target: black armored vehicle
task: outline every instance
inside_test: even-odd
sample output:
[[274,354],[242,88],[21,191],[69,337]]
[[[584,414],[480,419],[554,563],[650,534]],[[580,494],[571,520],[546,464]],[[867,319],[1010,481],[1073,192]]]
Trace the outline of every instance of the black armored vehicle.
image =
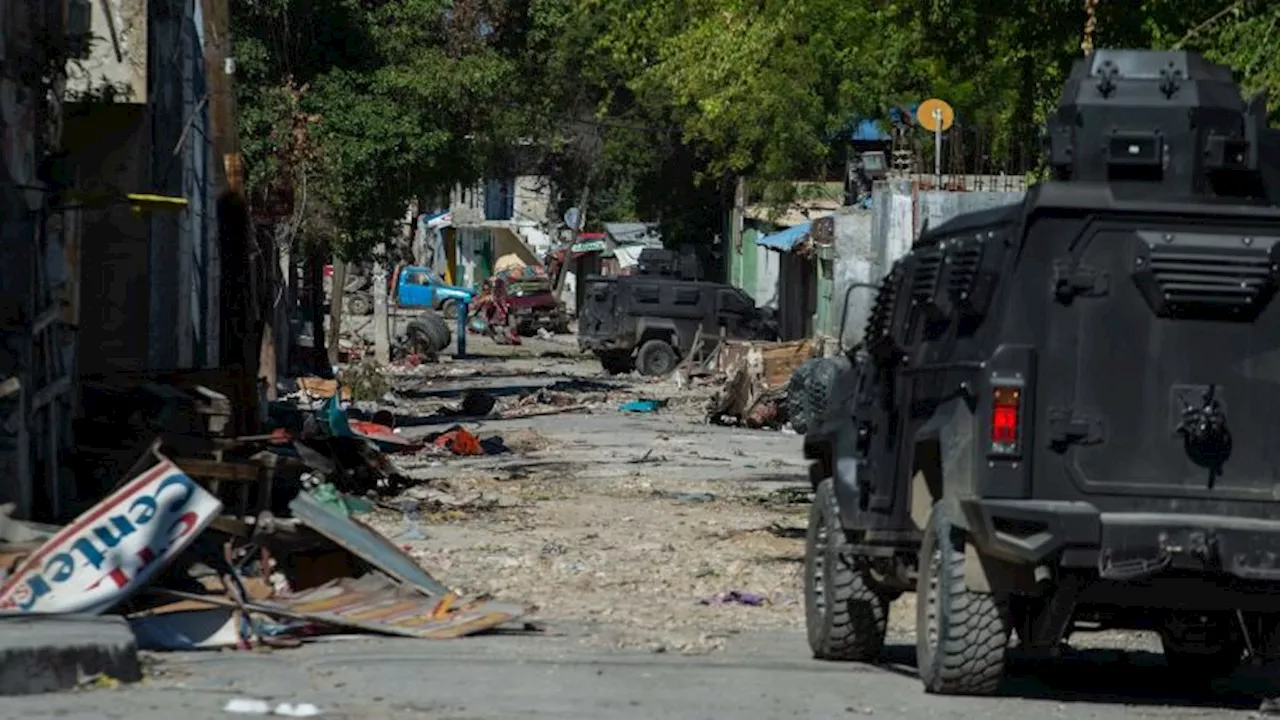
[[639,274],[616,277],[593,276],[586,279],[583,307],[579,311],[579,349],[595,353],[608,373],[625,373],[637,368],[643,375],[658,376],[673,372],[701,336],[703,350],[710,351],[723,335],[727,339],[776,339],[777,327],[771,311],[759,308],[745,292],[730,285],[699,280],[701,273],[694,257],[679,258],[669,250],[644,250],[639,257]]
[[1280,307],[1280,214],[1276,131],[1267,129],[1265,96],[1245,102],[1229,70],[1188,52],[1098,51],[1075,65],[1045,139],[1052,178],[1033,187],[1019,204],[969,214],[925,231],[882,281],[863,338],[825,392],[825,409],[804,438],[815,494],[808,530],[805,576],[807,632],[814,655],[824,659],[871,661],[883,648],[889,604],[906,591],[916,591],[919,672],[926,691],[949,694],[996,692],[1013,637],[1021,653],[1053,655],[1073,631],[1115,628],[1152,630],[1162,638],[1167,665],[1189,681],[1232,673],[1247,653],[1264,660],[1280,656]]

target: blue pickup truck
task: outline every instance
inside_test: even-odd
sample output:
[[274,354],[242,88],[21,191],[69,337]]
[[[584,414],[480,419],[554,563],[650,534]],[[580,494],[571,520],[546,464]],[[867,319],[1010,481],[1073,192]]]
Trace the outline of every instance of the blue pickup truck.
[[397,308],[406,309],[420,309],[431,308],[439,311],[448,319],[456,319],[460,307],[471,302],[477,294],[471,289],[447,284],[438,274],[431,269],[423,266],[404,265],[398,267],[392,277],[389,297]]
[[[411,265],[398,265],[390,276],[388,297],[392,308],[407,310],[433,309],[438,311],[451,320],[456,318],[459,307],[469,303],[475,298],[476,292],[469,288],[454,286],[447,283],[430,267]],[[373,313],[373,300],[370,288],[365,287],[358,290],[348,287],[345,307],[352,315],[367,315]]]

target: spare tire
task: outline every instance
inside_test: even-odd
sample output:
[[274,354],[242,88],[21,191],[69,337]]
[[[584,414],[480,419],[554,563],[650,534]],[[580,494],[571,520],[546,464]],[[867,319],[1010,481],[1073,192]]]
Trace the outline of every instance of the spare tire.
[[851,362],[845,355],[833,357],[814,358],[805,362],[793,374],[788,384],[787,408],[791,425],[796,432],[805,434],[817,428],[824,418],[840,377],[851,370]]

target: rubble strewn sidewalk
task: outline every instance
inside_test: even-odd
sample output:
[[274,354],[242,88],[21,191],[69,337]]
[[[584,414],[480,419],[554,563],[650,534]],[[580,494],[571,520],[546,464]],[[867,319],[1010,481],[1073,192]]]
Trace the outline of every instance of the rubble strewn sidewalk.
[[[318,635],[362,633],[428,639],[454,638],[502,627],[527,632],[532,618],[595,623],[601,642],[697,652],[713,649],[734,628],[792,626],[797,622],[796,540],[774,530],[803,522],[795,503],[771,501],[778,484],[801,479],[785,434],[752,435],[749,443],[786,449],[744,453],[742,430],[712,429],[707,420],[736,378],[746,378],[739,422],[749,426],[784,426],[776,376],[812,347],[748,344],[698,364],[686,362],[671,379],[606,378],[590,359],[572,356],[510,357],[500,362],[441,362],[384,373],[375,402],[340,379],[297,378],[286,397],[269,405],[270,424],[255,435],[234,436],[236,405],[202,384],[143,385],[147,398],[160,398],[166,419],[146,426],[158,436],[110,494],[63,528],[12,521],[0,507],[0,608],[27,617],[69,613],[123,617],[137,638],[127,652],[293,647]],[[751,421],[762,398],[776,406],[768,422]],[[136,679],[126,663],[112,682]]]

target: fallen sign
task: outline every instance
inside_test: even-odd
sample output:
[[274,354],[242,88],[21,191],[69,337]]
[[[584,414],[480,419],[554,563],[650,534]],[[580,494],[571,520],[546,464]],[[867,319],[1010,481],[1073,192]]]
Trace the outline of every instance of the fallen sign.
[[239,604],[227,598],[196,595],[166,590],[162,592],[181,598],[237,607],[261,614],[391,635],[429,639],[452,639],[490,630],[523,617],[530,611],[524,606],[480,600],[456,606],[458,598],[453,594],[437,597],[426,596],[416,590],[398,585],[384,576],[371,573],[358,579],[341,578],[297,594]]
[[132,479],[44,543],[18,566],[0,589],[0,611],[99,614],[119,604],[142,587],[202,533],[222,510],[222,504],[168,459],[161,457],[159,463]]
[[310,493],[302,492],[290,504],[290,509],[299,521],[347,551],[380,569],[398,580],[415,588],[422,594],[434,596],[452,596],[451,591],[422,568],[410,557],[375,531],[353,518],[337,514],[320,503]]

